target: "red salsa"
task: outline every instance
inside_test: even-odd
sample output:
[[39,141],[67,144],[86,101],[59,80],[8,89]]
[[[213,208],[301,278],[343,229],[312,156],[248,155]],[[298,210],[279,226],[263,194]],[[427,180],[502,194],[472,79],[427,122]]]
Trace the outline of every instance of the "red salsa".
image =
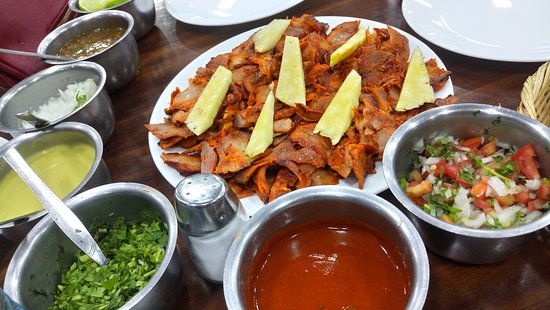
[[253,261],[245,287],[246,309],[404,309],[409,299],[411,275],[405,267],[401,254],[394,243],[383,235],[362,223],[333,220],[319,220],[286,229],[271,238],[259,251]]

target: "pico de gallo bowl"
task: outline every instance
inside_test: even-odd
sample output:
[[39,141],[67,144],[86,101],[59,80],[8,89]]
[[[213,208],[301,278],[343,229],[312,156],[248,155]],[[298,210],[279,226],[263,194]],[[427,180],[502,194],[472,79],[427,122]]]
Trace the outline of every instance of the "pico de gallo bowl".
[[412,171],[408,175],[400,177],[400,184],[412,201],[427,213],[446,222],[473,228],[488,228],[501,229],[529,223],[541,217],[550,207],[550,179],[541,176],[535,148],[532,143],[526,144],[519,148],[500,141],[494,137],[477,136],[466,139],[459,139],[443,134],[435,137],[429,141],[419,140],[415,150],[417,154]]
[[[382,165],[386,181],[392,193],[399,202],[398,206],[412,221],[420,233],[428,249],[442,256],[459,262],[477,264],[501,261],[520,250],[533,236],[536,231],[550,224],[550,212],[546,212],[545,201],[540,198],[548,183],[543,179],[550,177],[550,128],[539,122],[510,109],[490,105],[464,103],[441,107],[420,113],[401,125],[389,139],[384,151]],[[535,161],[527,160],[534,149]],[[431,187],[429,191],[422,186]]]

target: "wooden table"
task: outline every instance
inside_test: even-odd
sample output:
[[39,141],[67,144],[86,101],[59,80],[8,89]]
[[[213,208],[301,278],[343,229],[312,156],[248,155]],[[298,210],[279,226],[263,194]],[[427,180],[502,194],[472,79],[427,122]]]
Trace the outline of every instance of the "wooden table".
[[[140,72],[136,79],[128,86],[112,96],[116,119],[116,129],[104,152],[104,158],[115,182],[126,181],[143,183],[158,189],[172,200],[174,189],[159,173],[150,156],[144,124],[148,122],[155,103],[165,87],[180,70],[199,55],[220,42],[245,31],[268,23],[272,17],[241,25],[218,27],[199,27],[181,23],[168,14],[163,0],[155,0],[157,13],[156,28],[139,42],[140,58]],[[425,309],[550,309],[550,229],[541,231],[521,253],[501,263],[478,266],[473,266],[458,264],[429,253],[431,275],[430,286]],[[477,102],[503,106],[515,109],[520,101],[520,92],[526,78],[537,70],[541,63],[512,63],[483,60],[467,57],[439,48],[416,35],[405,21],[401,12],[401,1],[395,0],[378,1],[344,0],[308,0],[273,17],[297,16],[307,13],[319,16],[329,15],[358,17],[386,23],[406,31],[425,42],[438,54],[452,74],[455,92],[460,98],[460,102]],[[226,309],[222,286],[206,282],[198,276],[188,256],[184,243],[180,239],[180,249],[184,258],[185,275],[182,280],[183,288],[178,299],[178,309]],[[0,237],[0,277],[2,284],[8,263],[17,246]],[[391,194],[387,191],[381,195],[391,199]]]

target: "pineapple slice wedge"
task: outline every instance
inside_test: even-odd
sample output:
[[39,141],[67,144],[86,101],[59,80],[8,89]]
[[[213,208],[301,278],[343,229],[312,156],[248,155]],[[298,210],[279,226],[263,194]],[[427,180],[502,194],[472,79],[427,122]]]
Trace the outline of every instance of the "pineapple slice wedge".
[[430,78],[421,52],[417,46],[412,54],[407,70],[404,81],[404,83],[399,96],[398,102],[395,109],[401,112],[419,107],[425,103],[433,103],[435,100],[435,96],[433,88],[430,84]]
[[275,47],[279,41],[283,34],[290,24],[290,20],[284,19],[275,19],[258,31],[253,35],[253,39],[255,46],[255,50],[259,53],[263,53]]
[[282,102],[290,106],[295,106],[296,103],[306,104],[306,91],[300,44],[298,37],[286,36],[285,41],[279,75],[279,78],[276,90],[275,97]]
[[353,109],[359,105],[359,97],[361,93],[361,76],[353,69],[348,75],[318,122],[313,132],[318,133],[323,136],[330,138],[333,145],[337,144],[348,129],[353,119]]
[[330,55],[330,66],[333,67],[342,60],[348,57],[360,47],[366,40],[366,33],[369,29],[360,28],[357,33],[356,33]]
[[245,149],[245,156],[253,157],[264,152],[273,141],[273,125],[274,107],[275,99],[273,93],[273,83],[270,86],[270,91],[263,106],[255,125],[248,143]]
[[187,126],[197,137],[211,127],[232,81],[232,72],[224,67],[223,66],[219,66],[204,89],[185,121]]

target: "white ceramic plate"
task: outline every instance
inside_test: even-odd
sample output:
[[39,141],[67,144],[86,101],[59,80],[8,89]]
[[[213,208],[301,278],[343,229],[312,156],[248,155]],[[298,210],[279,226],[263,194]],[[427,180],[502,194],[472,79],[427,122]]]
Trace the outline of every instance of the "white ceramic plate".
[[412,29],[427,40],[441,47],[457,53],[473,57],[492,60],[522,62],[538,62],[550,60],[550,0],[402,0],[402,11],[405,19]]
[[[169,106],[171,92],[177,87],[183,90],[188,87],[187,79],[193,77],[197,69],[202,66],[205,66],[210,59],[218,54],[230,52],[232,48],[247,40],[257,29],[253,29],[229,39],[217,45],[204,53],[194,60],[181,70],[167,86],[158,99],[151,116],[150,123],[162,123],[165,117],[164,108]],[[159,171],[170,184],[175,187],[183,178],[176,170],[166,165],[160,157],[163,151],[158,145],[159,139],[149,132],[148,141],[151,155],[154,162]],[[388,188],[387,184],[384,178],[380,162],[376,162],[376,174],[367,175],[363,190],[367,192],[378,194]],[[361,27],[367,27],[386,28],[385,24],[362,19],[346,17],[317,17],[318,20],[334,26],[346,21],[355,20],[361,20]],[[398,29],[397,30],[408,38],[411,52],[417,45],[419,46],[425,59],[436,58],[439,66],[444,68],[443,64],[436,54],[426,45],[412,36]],[[240,199],[248,214],[252,216],[263,204],[256,195]],[[449,79],[445,86],[435,94],[436,96],[442,98],[454,93],[451,80]],[[352,178],[340,181],[340,185],[353,187],[357,188],[357,182]],[[166,151],[171,152],[182,152],[181,148],[174,148]]]
[[203,26],[220,26],[237,24],[256,20],[276,14],[292,7],[304,1],[302,0],[276,0],[272,1],[254,0],[171,0],[165,0],[165,4],[168,12],[176,19],[185,23]]

